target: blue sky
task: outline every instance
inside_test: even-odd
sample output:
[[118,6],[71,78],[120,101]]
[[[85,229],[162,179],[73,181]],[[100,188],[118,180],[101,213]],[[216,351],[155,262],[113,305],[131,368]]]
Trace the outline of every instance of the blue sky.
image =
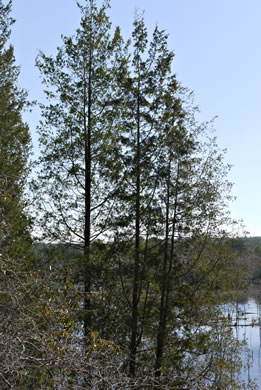
[[[233,165],[229,179],[234,183],[233,194],[238,198],[231,206],[231,213],[233,218],[244,220],[247,229],[251,235],[261,235],[261,211],[260,204],[261,182],[261,120],[261,0],[255,0],[172,0],[112,0],[110,13],[113,25],[120,25],[123,34],[127,39],[131,34],[133,17],[136,9],[145,9],[145,22],[151,32],[156,23],[169,33],[169,46],[175,53],[174,70],[179,81],[195,92],[195,100],[200,109],[200,120],[207,121],[218,115],[215,125],[219,146],[227,149],[226,161]],[[41,100],[43,96],[38,71],[34,65],[36,55],[40,49],[47,54],[54,54],[61,41],[59,36],[73,34],[79,23],[80,15],[74,0],[13,0],[13,13],[16,23],[13,27],[12,41],[14,45],[17,62],[21,67],[20,85],[28,89],[30,98]],[[39,112],[36,108],[33,113],[25,116],[30,125],[36,152],[37,150],[37,138],[35,130],[39,117]]]

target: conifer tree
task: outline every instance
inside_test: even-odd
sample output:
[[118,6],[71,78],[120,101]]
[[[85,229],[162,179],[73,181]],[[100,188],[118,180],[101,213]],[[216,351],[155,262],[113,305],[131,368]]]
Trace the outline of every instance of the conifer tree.
[[133,284],[129,289],[131,292],[128,300],[131,307],[130,336],[130,343],[129,347],[130,355],[129,367],[131,376],[135,377],[137,351],[142,339],[145,324],[148,320],[150,288],[151,281],[148,277],[151,264],[149,264],[153,256],[150,249],[150,242],[157,234],[157,227],[158,203],[156,199],[157,190],[160,180],[160,174],[157,161],[160,148],[159,132],[163,103],[163,97],[171,71],[170,67],[173,57],[173,53],[167,49],[167,35],[157,27],[154,30],[151,42],[148,41],[148,35],[143,16],[137,14],[134,21],[132,62],[120,82],[120,87],[124,92],[124,102],[123,111],[120,119],[122,124],[120,137],[121,147],[119,160],[121,161],[121,185],[118,192],[119,206],[118,225],[116,229],[118,237],[129,240],[130,249],[125,248],[124,258],[129,250],[130,256],[130,269],[128,275],[123,275],[126,292],[128,284]]
[[114,204],[113,195],[116,189],[111,183],[110,176],[114,162],[112,156],[117,130],[116,113],[118,112],[119,98],[115,80],[121,64],[121,53],[122,39],[118,27],[112,39],[110,35],[111,24],[106,12],[109,5],[106,0],[99,9],[95,0],[86,0],[84,6],[77,3],[82,15],[80,27],[74,37],[62,37],[63,45],[59,48],[56,57],[49,57],[42,53],[38,56],[37,64],[46,87],[46,97],[50,104],[42,105],[42,119],[39,129],[42,152],[40,163],[41,168],[38,185],[41,192],[44,188],[45,193],[38,205],[41,214],[44,236],[52,241],[64,242],[83,249],[84,255],[83,271],[85,304],[85,334],[91,327],[91,305],[92,265],[91,244],[100,236],[105,237],[111,226]]
[[[204,145],[204,125],[198,125],[194,116],[196,111],[185,90],[180,86],[171,70],[173,55],[167,48],[167,37],[165,32],[155,28],[152,40],[149,45],[147,31],[142,17],[137,16],[134,23],[133,42],[133,60],[130,67],[120,80],[120,87],[124,90],[125,100],[121,117],[120,149],[118,158],[121,164],[120,177],[121,185],[117,194],[118,204],[118,219],[115,227],[116,253],[120,279],[118,283],[122,286],[122,298],[115,297],[115,302],[125,301],[128,311],[119,316],[121,322],[127,314],[124,348],[129,341],[129,371],[132,378],[139,374],[138,369],[145,364],[146,359],[153,361],[153,355],[149,353],[147,359],[144,344],[155,346],[155,378],[161,377],[161,370],[169,356],[167,348],[172,332],[180,331],[176,323],[175,311],[184,313],[182,318],[188,329],[192,329],[198,318],[190,316],[191,303],[186,300],[185,296],[189,289],[192,295],[193,287],[187,279],[204,264],[206,276],[211,267],[206,255],[212,244],[220,239],[220,228],[224,222],[223,203],[231,187],[226,181],[227,168],[214,141]],[[177,366],[182,365],[187,346],[193,337],[188,331],[186,342],[178,342],[173,348]],[[225,270],[224,257],[220,255],[220,262],[215,263],[216,268],[222,263]],[[201,289],[211,289],[211,284],[202,283]],[[217,254],[215,245],[213,245],[213,259]],[[119,331],[119,340],[121,344],[124,337]],[[229,256],[227,254],[227,263],[230,268]],[[218,270],[213,266],[212,275]],[[183,284],[190,287],[183,290]]]
[[[211,339],[200,323],[209,323],[212,318],[220,318],[219,305],[229,293],[224,286],[227,281],[226,275],[230,275],[230,283],[236,283],[231,269],[234,256],[227,249],[224,227],[231,223],[226,212],[231,185],[226,178],[230,167],[224,163],[223,152],[219,150],[215,139],[208,138],[208,124],[198,125],[194,118],[195,110],[189,103],[184,90],[177,88],[176,79],[172,77],[163,98],[165,102],[159,130],[158,161],[160,173],[160,181],[155,198],[161,211],[158,221],[160,226],[158,238],[163,241],[158,254],[158,265],[154,265],[155,283],[160,291],[157,311],[158,327],[155,331],[156,340],[155,347],[155,375],[158,379],[162,373],[168,376],[169,362],[172,361],[173,369],[179,378],[174,384],[181,387],[184,380],[182,372],[188,372],[190,362],[186,367],[186,357],[196,350],[206,350],[205,341]],[[223,296],[218,296],[215,286],[222,290]],[[208,306],[208,317],[201,309]],[[206,371],[210,361],[206,359],[205,363]],[[212,349],[211,340],[208,351]]]
[[[126,364],[119,364],[119,369],[131,376],[130,387],[144,388],[138,384],[146,380],[146,388],[194,388],[200,382],[204,383],[203,373],[213,378],[213,366],[209,365],[217,351],[214,337],[218,337],[218,328],[208,323],[214,335],[204,325],[207,315],[220,316],[217,305],[223,301],[216,298],[212,289],[221,286],[225,278],[220,269],[228,270],[224,236],[220,228],[224,222],[223,206],[228,185],[225,179],[226,167],[213,142],[206,148],[194,115],[195,109],[190,110],[180,96],[182,91],[171,70],[173,55],[167,48],[167,35],[156,27],[150,44],[143,18],[137,15],[134,24],[132,58],[123,42],[118,28],[112,40],[110,36],[110,23],[106,14],[107,2],[99,9],[94,0],[86,0],[85,6],[79,6],[82,13],[81,25],[74,37],[63,37],[63,46],[59,48],[56,57],[39,56],[37,62],[43,78],[49,103],[42,106],[42,121],[39,129],[42,152],[38,188],[41,193],[38,204],[44,237],[52,241],[63,242],[82,249],[84,261],[83,274],[85,316],[84,321],[85,336],[89,335],[91,329],[99,330],[102,337],[109,339],[121,347],[120,355]],[[102,300],[102,323],[96,320],[100,305],[93,301]],[[103,251],[105,264],[98,270],[99,256]],[[192,361],[191,357],[198,354],[199,358]],[[211,345],[205,353],[208,341]]]
[[23,122],[22,115],[27,106],[27,96],[25,91],[18,86],[19,68],[15,63],[14,50],[13,46],[8,43],[10,36],[10,27],[14,21],[10,16],[12,1],[9,1],[6,5],[0,0],[0,194],[0,246],[1,250],[9,255],[18,258],[26,258],[29,254],[31,246],[31,241],[28,229],[28,220],[24,212],[25,202],[23,198],[23,194],[29,169],[28,161],[30,150],[30,138],[28,125]]

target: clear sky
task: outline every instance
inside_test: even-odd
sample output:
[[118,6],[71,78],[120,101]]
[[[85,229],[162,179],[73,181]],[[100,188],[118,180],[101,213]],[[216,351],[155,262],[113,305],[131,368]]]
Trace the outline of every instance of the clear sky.
[[[251,235],[261,235],[261,211],[260,204],[261,182],[261,25],[261,0],[194,0],[112,0],[110,13],[113,25],[120,25],[124,36],[128,38],[131,34],[133,17],[137,8],[145,10],[145,21],[150,31],[157,24],[169,33],[169,47],[175,52],[174,71],[183,85],[195,91],[196,101],[201,111],[200,120],[207,121],[218,115],[215,127],[219,145],[227,150],[227,162],[233,165],[230,178],[234,185],[233,194],[238,198],[231,206],[231,213],[233,218],[244,220],[247,229]],[[74,0],[13,0],[13,13],[16,23],[13,27],[12,42],[14,44],[17,62],[21,67],[20,85],[28,89],[30,98],[41,100],[42,96],[38,70],[34,66],[36,55],[40,49],[47,54],[55,54],[56,48],[61,43],[60,35],[72,35],[79,23],[80,15]],[[30,125],[35,147],[37,151],[37,137],[35,130],[39,117],[39,112],[36,108],[33,113],[25,116]]]

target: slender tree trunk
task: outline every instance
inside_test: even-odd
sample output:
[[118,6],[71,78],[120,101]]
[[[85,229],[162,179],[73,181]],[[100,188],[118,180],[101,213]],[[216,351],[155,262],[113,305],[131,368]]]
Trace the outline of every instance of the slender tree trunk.
[[169,236],[169,224],[170,202],[170,179],[171,161],[169,167],[167,189],[166,221],[166,230],[165,237],[166,241],[165,248],[163,269],[162,286],[161,296],[160,315],[159,325],[157,339],[156,361],[155,364],[155,376],[160,378],[161,372],[162,362],[164,350],[166,342],[167,317],[169,310],[169,304],[170,292],[171,284],[173,280],[172,276],[172,272],[174,260],[174,252],[175,240],[177,217],[177,205],[179,174],[179,164],[177,171],[176,186],[174,202],[174,206],[172,222],[171,242],[170,251],[169,248],[168,238]]
[[[85,210],[84,243],[85,266],[84,279],[84,307],[85,311],[84,316],[84,326],[85,336],[86,338],[91,328],[91,301],[90,297],[91,289],[91,278],[90,255],[90,247],[91,225],[91,142],[92,120],[92,113],[91,109],[92,105],[92,91],[91,87],[92,79],[92,59],[90,54],[89,62],[88,81],[88,88],[84,87],[84,119],[85,141]],[[84,77],[86,81],[86,79],[84,73]],[[87,108],[87,114],[86,111],[86,106]]]
[[[136,365],[137,343],[138,312],[139,292],[140,252],[140,96],[138,92],[137,107],[137,133],[136,144],[137,148],[136,157],[136,199],[135,234],[135,253],[134,274],[133,289],[132,312],[131,336],[130,349],[130,374],[133,378],[135,375]],[[138,88],[140,92],[140,83]]]
[[169,211],[170,195],[170,173],[171,163],[170,161],[168,167],[167,188],[166,211],[165,237],[164,259],[163,264],[163,271],[161,285],[161,293],[160,314],[159,325],[157,337],[157,348],[156,353],[155,372],[155,376],[158,377],[161,375],[161,365],[163,353],[164,341],[165,336],[164,327],[165,310],[166,298],[167,276],[167,265],[169,254],[169,215],[170,209]]

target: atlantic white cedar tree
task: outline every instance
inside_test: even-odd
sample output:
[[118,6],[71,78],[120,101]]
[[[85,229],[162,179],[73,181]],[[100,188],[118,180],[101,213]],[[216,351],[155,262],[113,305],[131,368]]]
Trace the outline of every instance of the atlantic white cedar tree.
[[0,250],[9,255],[26,261],[30,258],[31,242],[29,231],[29,222],[25,212],[25,206],[24,193],[26,181],[29,171],[29,158],[31,142],[28,125],[23,121],[22,114],[28,105],[26,92],[18,86],[19,68],[15,63],[14,48],[9,42],[11,32],[10,28],[14,21],[10,16],[12,1],[5,3],[0,0],[0,195]]
[[[107,1],[99,8],[94,0],[86,0],[85,5],[79,6],[82,13],[81,25],[74,37],[63,37],[63,44],[54,58],[41,53],[36,61],[42,76],[48,103],[42,106],[42,120],[39,127],[41,151],[40,170],[37,186],[40,194],[38,205],[43,238],[81,248],[83,253],[84,319],[85,337],[95,330],[121,347],[123,363],[120,368],[132,377],[131,386],[138,385],[140,378],[146,378],[151,387],[180,389],[210,380],[216,385],[217,370],[222,366],[224,379],[231,367],[222,355],[218,361],[218,334],[221,314],[219,307],[232,284],[233,256],[228,252],[223,227],[226,222],[226,203],[230,185],[226,180],[228,168],[213,139],[204,141],[204,126],[198,125],[193,107],[172,71],[173,53],[167,49],[167,34],[156,26],[150,43],[142,15],[137,15],[134,24],[132,53],[124,43],[117,28],[113,37],[110,36],[110,24],[107,14]],[[230,333],[225,331],[226,345],[234,345]]]
[[118,27],[112,38],[110,34],[111,23],[106,13],[109,4],[105,1],[99,9],[95,0],[86,0],[84,6],[77,3],[82,15],[80,26],[73,37],[62,37],[63,43],[54,58],[40,53],[36,62],[41,74],[45,89],[47,103],[42,106],[42,119],[39,127],[41,154],[39,162],[41,167],[37,187],[43,195],[39,199],[38,208],[40,212],[43,237],[52,241],[59,241],[82,249],[84,254],[82,260],[82,280],[84,284],[85,326],[86,336],[91,328],[91,293],[93,280],[92,275],[94,265],[91,244],[100,237],[105,238],[111,227],[114,207],[114,195],[118,185],[112,186],[111,176],[117,167],[112,152],[116,141],[120,100],[116,83],[117,75],[124,63],[123,42]]

